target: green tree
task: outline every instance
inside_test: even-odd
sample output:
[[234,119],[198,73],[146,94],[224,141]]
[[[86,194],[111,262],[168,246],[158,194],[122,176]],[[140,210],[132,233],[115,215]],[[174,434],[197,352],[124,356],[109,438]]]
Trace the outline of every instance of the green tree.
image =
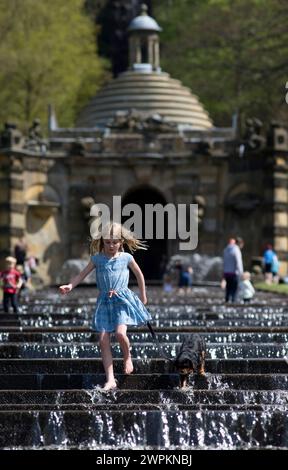
[[158,21],[164,29],[162,36],[162,67],[174,76],[180,79],[198,95],[208,110],[217,125],[230,125],[232,115],[236,110],[242,123],[247,116],[256,116],[266,122],[272,118],[287,119],[288,106],[285,102],[285,85],[288,75],[288,31],[287,27],[288,13],[288,3],[282,0],[153,0],[153,11]]
[[105,77],[105,62],[97,56],[96,41],[97,28],[85,13],[84,8],[84,0],[0,0],[0,121],[12,120],[17,122],[22,127],[27,128],[33,118],[40,117],[44,123],[47,119],[47,105],[52,102],[56,108],[60,125],[65,126],[73,125],[75,116],[79,110],[97,90]]

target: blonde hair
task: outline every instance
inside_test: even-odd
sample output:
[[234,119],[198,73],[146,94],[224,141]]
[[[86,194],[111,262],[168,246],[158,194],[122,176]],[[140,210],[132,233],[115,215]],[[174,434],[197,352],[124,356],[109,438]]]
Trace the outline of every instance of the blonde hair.
[[147,246],[145,242],[143,242],[135,237],[133,233],[120,224],[115,222],[109,222],[101,230],[97,230],[97,236],[92,237],[90,245],[90,254],[93,255],[102,251],[104,247],[103,239],[107,239],[112,238],[121,240],[122,244],[120,251],[124,251],[123,245],[127,245],[128,248],[132,253],[139,249],[147,250]]
[[242,276],[242,279],[245,280],[249,280],[251,279],[251,275],[250,272],[246,271],[245,271]]
[[5,258],[5,262],[11,264],[9,263],[16,265],[17,261],[16,258],[12,257],[13,256],[9,256]]

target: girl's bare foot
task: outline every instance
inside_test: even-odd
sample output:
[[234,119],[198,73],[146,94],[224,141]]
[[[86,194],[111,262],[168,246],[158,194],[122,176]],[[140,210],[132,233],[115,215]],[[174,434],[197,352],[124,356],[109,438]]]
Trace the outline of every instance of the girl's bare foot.
[[103,387],[102,390],[108,391],[117,388],[117,384],[116,381],[112,381],[110,382],[106,382]]
[[124,373],[126,374],[130,374],[132,373],[134,369],[132,361],[131,356],[126,357],[128,358],[124,358]]

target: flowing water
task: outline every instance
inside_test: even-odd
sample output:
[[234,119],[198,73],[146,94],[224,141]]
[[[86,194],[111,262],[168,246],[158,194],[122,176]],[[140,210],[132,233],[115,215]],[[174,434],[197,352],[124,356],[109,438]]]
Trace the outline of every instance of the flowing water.
[[[218,288],[197,287],[187,296],[164,296],[160,289],[148,288],[150,310],[162,349],[171,361],[164,360],[146,327],[129,330],[135,372],[128,377],[123,374],[122,354],[119,346],[112,335],[112,348],[118,389],[104,393],[101,388],[105,380],[98,344],[98,335],[89,328],[96,298],[94,289],[80,288],[69,297],[61,298],[52,289],[27,299],[18,315],[0,313],[0,449],[258,449],[288,449],[288,366],[283,358],[288,351],[288,310],[282,297],[258,294],[253,305],[223,304],[222,293]],[[195,331],[206,339],[206,377],[190,376],[188,389],[179,389],[179,377],[172,363],[184,338]]]

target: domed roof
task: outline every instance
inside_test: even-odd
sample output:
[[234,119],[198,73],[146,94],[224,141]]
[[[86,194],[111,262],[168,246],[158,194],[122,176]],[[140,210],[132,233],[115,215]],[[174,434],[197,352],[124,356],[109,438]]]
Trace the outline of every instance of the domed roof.
[[118,111],[129,111],[133,109],[147,113],[158,114],[168,122],[180,125],[189,125],[196,129],[203,130],[211,128],[213,124],[197,97],[190,92],[189,88],[184,87],[179,80],[173,79],[167,73],[154,71],[148,72],[128,71],[121,74],[102,89],[90,102],[83,110],[78,119],[77,127],[81,127],[92,128],[98,126],[106,126],[113,118]]
[[158,32],[162,31],[162,29],[153,18],[148,15],[147,14],[147,7],[144,3],[141,7],[142,11],[141,15],[138,16],[133,19],[130,24],[128,28],[128,32],[139,31],[153,31]]

